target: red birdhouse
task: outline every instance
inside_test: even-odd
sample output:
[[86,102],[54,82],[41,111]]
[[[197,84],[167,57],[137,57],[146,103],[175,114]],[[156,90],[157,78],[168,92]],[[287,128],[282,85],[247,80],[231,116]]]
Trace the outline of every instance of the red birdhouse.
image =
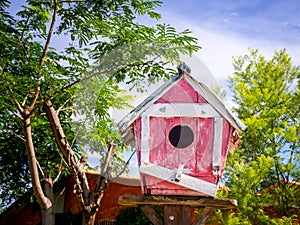
[[157,195],[190,195],[197,196],[202,195],[215,196],[219,179],[222,175],[228,151],[233,151],[238,139],[237,131],[241,131],[246,130],[246,126],[237,118],[233,115],[207,86],[197,81],[190,75],[186,73],[183,73],[174,77],[163,85],[146,99],[130,113],[120,122],[120,129],[125,141],[135,147],[137,151],[141,181],[142,190],[144,194]]

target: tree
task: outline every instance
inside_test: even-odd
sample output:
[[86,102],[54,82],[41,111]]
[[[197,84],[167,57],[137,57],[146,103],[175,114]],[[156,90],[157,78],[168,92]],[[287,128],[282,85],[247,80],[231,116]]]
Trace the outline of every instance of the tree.
[[[232,223],[223,219],[221,224],[233,224],[238,220],[240,224],[290,224],[299,214],[300,189],[299,182],[300,163],[299,159],[300,147],[299,85],[300,67],[292,65],[292,61],[285,50],[275,51],[273,58],[268,60],[256,50],[250,50],[250,54],[234,58],[234,73],[229,79],[230,88],[233,93],[233,101],[238,106],[234,109],[238,116],[248,127],[248,131],[242,134],[239,147],[233,156],[229,158],[227,166],[226,185],[230,187],[230,191],[220,195],[231,197],[238,200],[238,210],[230,216]],[[223,218],[222,214],[218,213],[218,217]]]
[[[0,0],[0,56],[1,140],[4,144],[1,148],[1,172],[4,176],[4,190],[0,195],[6,195],[6,201],[14,191],[10,188],[18,189],[14,198],[18,197],[23,191],[29,187],[28,178],[25,174],[29,169],[32,189],[42,211],[43,224],[54,224],[52,190],[54,179],[61,170],[61,161],[65,162],[67,168],[74,176],[76,183],[76,191],[83,208],[83,224],[92,224],[102,196],[108,182],[108,174],[110,170],[110,163],[116,147],[113,142],[115,132],[111,132],[112,124],[107,116],[109,107],[121,107],[114,99],[118,99],[119,87],[115,84],[125,81],[137,85],[147,77],[149,82],[154,82],[158,79],[169,76],[165,69],[165,64],[178,59],[179,52],[189,54],[198,49],[197,40],[191,36],[188,30],[178,32],[169,25],[161,24],[152,27],[143,25],[137,22],[137,17],[147,15],[152,19],[158,20],[161,16],[154,11],[162,3],[154,0],[104,0],[61,1],[57,0],[28,0],[16,15],[12,16],[7,9],[10,4],[8,0]],[[86,157],[78,158],[79,141],[74,145],[68,141],[77,135],[70,130],[72,111],[66,109],[74,109],[74,102],[79,84],[90,79],[102,89],[96,93],[97,106],[91,106],[97,122],[96,128],[108,136],[102,139],[103,146],[108,146],[106,158],[102,168],[102,172],[94,191],[90,190],[85,175]],[[8,159],[8,165],[18,164],[15,175],[24,176],[20,180],[22,184],[19,189],[7,183],[11,174],[9,166],[4,163],[4,159]],[[25,164],[25,150],[29,164]],[[41,185],[41,177],[45,184]],[[85,109],[90,109],[89,103]],[[22,161],[17,160],[20,155]]]

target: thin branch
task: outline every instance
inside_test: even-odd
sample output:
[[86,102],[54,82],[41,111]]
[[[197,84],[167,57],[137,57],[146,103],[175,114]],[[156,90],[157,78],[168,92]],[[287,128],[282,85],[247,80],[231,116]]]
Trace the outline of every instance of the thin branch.
[[54,0],[54,9],[52,17],[52,19],[49,29],[47,38],[43,51],[40,61],[40,65],[43,66],[45,61],[46,55],[49,47],[53,32],[56,19],[58,7],[58,1],[56,0]]
[[20,115],[13,111],[9,110],[11,113],[20,119],[23,120],[24,118]]
[[19,43],[21,47],[21,49],[22,49],[26,59],[29,64],[30,64],[30,58],[27,50],[24,44],[23,39],[23,32],[20,39],[19,38]]
[[[56,0],[54,0],[54,10],[52,16],[52,20],[49,29],[47,38],[43,51],[40,61],[40,66],[43,66],[45,62],[47,52],[49,47],[53,32],[56,19],[58,7],[58,1]],[[30,111],[31,110],[34,108],[34,104],[35,105],[40,93],[40,86],[38,86],[33,98],[29,107]],[[40,83],[41,79],[41,72],[42,74],[41,68],[39,72],[38,83]]]
[[[77,84],[90,79],[96,76],[101,75],[103,75],[112,72],[112,71],[117,69],[117,67],[110,67],[103,71],[93,73],[90,75],[86,77],[81,78],[69,84],[64,85],[59,91],[55,92],[55,94],[54,95],[59,92],[69,88]],[[138,63],[131,63],[121,66],[123,67],[127,67],[140,66],[149,64],[154,62],[156,58],[152,59],[154,60],[150,60],[146,62]],[[113,77],[112,74],[109,78]]]
[[24,111],[23,107],[22,107],[13,95],[14,92],[13,91],[11,87],[9,82],[7,80],[6,82],[8,86],[8,88],[9,90],[12,95],[12,100],[13,98],[12,104],[13,104],[17,107],[18,111],[22,114]]
[[22,104],[20,105],[23,107],[24,107],[29,96],[29,94],[27,94],[24,99]]
[[24,142],[26,142],[26,139],[23,137],[19,135],[13,131],[13,134]]
[[57,182],[62,172],[63,167],[62,169],[63,160],[61,160],[61,162],[60,166],[59,171],[55,179],[53,180],[53,184]]
[[104,164],[102,168],[101,173],[102,175],[105,174],[105,173],[108,169],[112,161],[116,147],[116,146],[112,141],[110,144],[110,148],[108,150]]
[[66,161],[63,156],[61,152],[58,150],[58,154],[60,155],[61,159],[69,169],[70,166]]
[[108,182],[108,179],[110,175],[111,170],[110,168],[111,162],[113,158],[116,147],[116,145],[111,142],[110,144],[110,148],[108,149],[104,164],[103,165],[101,170],[101,174],[95,186],[94,191],[95,194],[100,194],[101,196],[101,192],[103,192]]
[[45,176],[41,167],[37,159],[36,160],[36,164],[37,164],[39,169],[41,173],[43,178],[45,178]]
[[122,170],[121,170],[117,176],[118,178],[120,176],[125,172],[129,165],[131,159],[136,152],[136,151],[135,149],[127,161],[125,165]]
[[79,129],[77,129],[77,131],[72,141],[71,146],[72,148],[75,143],[75,139],[76,140],[80,132],[83,128],[84,125],[87,120],[87,118],[85,118],[85,119],[81,125]]
[[74,98],[74,96],[72,96],[72,97],[66,100],[57,110],[57,114],[59,114],[59,112],[69,108],[70,108],[72,107],[68,107],[64,109],[62,108],[70,101],[72,101],[70,100]]

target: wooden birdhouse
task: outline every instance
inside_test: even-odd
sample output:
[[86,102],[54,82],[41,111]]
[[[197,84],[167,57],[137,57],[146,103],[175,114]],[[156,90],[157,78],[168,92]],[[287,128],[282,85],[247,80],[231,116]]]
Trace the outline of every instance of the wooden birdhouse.
[[238,139],[237,131],[242,131],[246,129],[245,125],[229,111],[219,99],[208,87],[194,79],[190,74],[183,72],[174,77],[159,88],[147,98],[120,122],[120,129],[125,141],[136,148],[139,166],[142,190],[144,194],[155,195],[172,195],[215,196],[217,189],[218,182],[222,175],[228,151],[233,151]]

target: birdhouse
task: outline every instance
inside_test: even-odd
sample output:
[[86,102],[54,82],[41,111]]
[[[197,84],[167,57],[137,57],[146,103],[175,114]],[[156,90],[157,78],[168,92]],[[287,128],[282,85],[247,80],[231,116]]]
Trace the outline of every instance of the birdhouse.
[[140,174],[142,190],[144,194],[155,195],[181,195],[204,196],[215,196],[217,189],[219,180],[223,173],[228,151],[233,151],[237,143],[238,137],[237,131],[244,131],[247,127],[227,109],[219,98],[204,84],[196,80],[188,73],[182,71],[171,79],[154,92],[132,111],[119,123],[121,132],[125,141],[136,148]]

